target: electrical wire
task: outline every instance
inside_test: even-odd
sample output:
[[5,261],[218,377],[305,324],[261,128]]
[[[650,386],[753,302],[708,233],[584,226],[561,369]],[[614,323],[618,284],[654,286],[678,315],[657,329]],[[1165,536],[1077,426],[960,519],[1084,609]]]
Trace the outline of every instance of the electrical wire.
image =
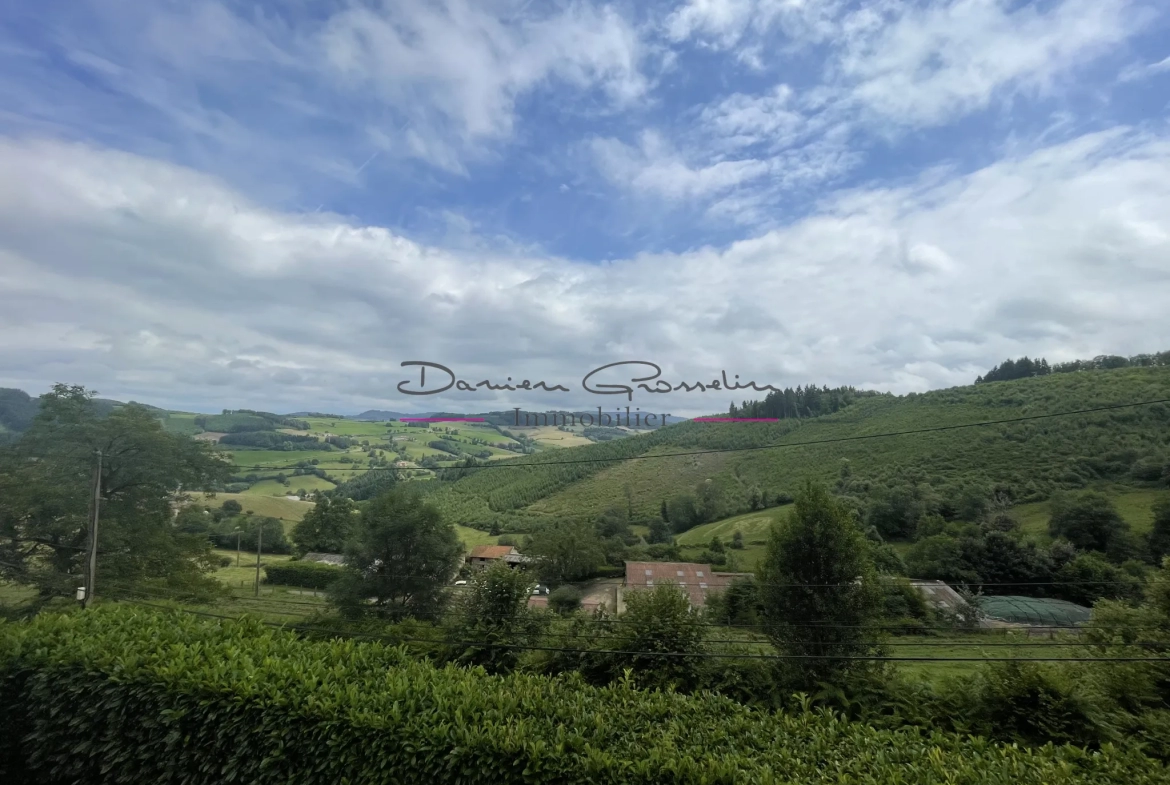
[[[765,450],[818,445],[937,432],[993,425],[1009,424],[1160,404],[1170,403],[1170,399],[1159,399],[1147,401],[1104,406],[1070,411],[1032,415],[996,420],[890,432],[749,447],[727,448],[649,455],[577,460],[510,464],[501,461],[468,467],[441,467],[427,471],[472,471],[488,468],[535,466],[539,467],[589,463],[609,463],[626,461]],[[307,468],[299,466],[257,466],[239,465],[232,468],[245,469],[269,469],[273,470]],[[414,470],[392,467],[329,469],[328,471]]]
[[[744,653],[684,652],[603,650],[585,650],[567,647],[536,646],[521,644],[507,644],[485,641],[438,641],[429,639],[405,638],[339,631],[325,628],[296,625],[293,631],[318,631],[338,637],[366,639],[394,644],[409,643],[517,650],[563,652],[587,655],[616,655],[653,658],[670,657],[716,659],[793,660],[845,660],[899,662],[1142,662],[1170,662],[1170,658],[1130,657],[1082,657],[1050,658],[1028,657],[899,657],[860,655],[792,654],[775,654],[771,655]],[[138,601],[128,600],[132,604],[232,621],[234,617]],[[264,625],[287,630],[286,625],[259,620]]]

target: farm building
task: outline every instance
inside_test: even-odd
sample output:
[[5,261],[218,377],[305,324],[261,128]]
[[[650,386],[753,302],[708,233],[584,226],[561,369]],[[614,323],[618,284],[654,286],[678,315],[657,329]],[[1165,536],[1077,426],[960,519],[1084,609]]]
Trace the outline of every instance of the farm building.
[[481,545],[473,548],[466,558],[467,563],[474,569],[481,570],[498,561],[502,561],[512,567],[531,562],[530,557],[523,556],[514,546],[488,545]]
[[[753,576],[746,573],[713,572],[709,564],[662,562],[626,562],[623,591],[643,589],[665,584],[678,584],[687,595],[693,608],[701,607],[705,604],[708,593],[723,591],[734,579]],[[624,602],[618,601],[619,610],[624,607]]]

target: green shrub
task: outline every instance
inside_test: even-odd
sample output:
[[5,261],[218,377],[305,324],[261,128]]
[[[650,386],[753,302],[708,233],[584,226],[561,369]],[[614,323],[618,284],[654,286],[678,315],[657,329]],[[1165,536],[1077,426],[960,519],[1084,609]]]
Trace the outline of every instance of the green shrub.
[[280,564],[265,565],[266,583],[323,590],[341,577],[342,573],[341,568],[331,565],[321,563],[297,561]]
[[602,689],[534,675],[489,676],[481,671],[433,667],[380,644],[347,640],[307,641],[249,620],[216,623],[192,616],[108,606],[70,615],[43,615],[30,623],[0,625],[0,775],[5,781],[117,785],[146,782],[223,783],[440,783],[677,784],[810,783],[997,785],[1154,785],[1168,781],[1166,767],[1131,750],[1106,746],[1096,754],[1071,746],[1026,749],[940,732],[882,730],[820,711],[766,714],[724,698],[638,691],[623,683]]
[[955,729],[1023,744],[1072,743],[1094,746],[1117,740],[1116,729],[1110,725],[1102,708],[1086,691],[1053,668],[1027,662],[994,662],[986,665],[975,676],[956,680],[944,692],[945,713]]
[[582,599],[582,593],[577,589],[569,585],[565,585],[556,589],[549,595],[548,604],[551,609],[558,613],[565,614],[570,613],[576,610],[580,607]]

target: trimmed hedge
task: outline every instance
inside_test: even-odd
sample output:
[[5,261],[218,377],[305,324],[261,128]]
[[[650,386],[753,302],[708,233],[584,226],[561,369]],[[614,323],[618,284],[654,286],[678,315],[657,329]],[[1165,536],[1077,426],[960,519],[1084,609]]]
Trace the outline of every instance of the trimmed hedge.
[[880,730],[826,713],[765,714],[720,697],[641,692],[624,685],[593,689],[577,681],[525,675],[496,676],[413,661],[401,650],[351,640],[307,641],[249,620],[216,623],[192,615],[108,605],[65,615],[43,615],[29,623],[0,623],[0,777],[7,781],[61,783],[377,783],[447,785],[530,783],[534,785],[800,783],[999,785],[1162,785],[1170,780],[1165,767],[1130,750],[1108,747],[1098,753],[1053,746],[1029,750],[951,734]]
[[342,569],[336,566],[314,562],[287,562],[280,564],[265,565],[266,583],[316,589],[324,589],[342,576]]

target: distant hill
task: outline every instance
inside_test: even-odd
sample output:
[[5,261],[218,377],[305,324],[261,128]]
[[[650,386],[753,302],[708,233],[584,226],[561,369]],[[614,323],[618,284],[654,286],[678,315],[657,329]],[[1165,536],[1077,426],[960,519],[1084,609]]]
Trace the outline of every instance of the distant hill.
[[[368,410],[360,414],[351,416],[346,419],[361,421],[377,421],[398,420],[404,417],[428,417],[439,416],[433,413],[410,413],[380,410]],[[451,416],[475,416],[473,415],[448,415]]]
[[4,426],[6,430],[12,433],[20,433],[28,428],[39,410],[39,401],[21,390],[12,388],[0,388],[0,425]]
[[[552,521],[592,519],[610,507],[629,508],[637,520],[647,521],[658,515],[662,503],[708,485],[719,517],[750,511],[754,489],[766,501],[792,494],[806,477],[834,483],[845,459],[850,463],[849,494],[866,499],[886,488],[915,482],[947,498],[957,498],[967,486],[1001,490],[1016,503],[1044,500],[1055,490],[1082,488],[1100,482],[1129,484],[1158,483],[1170,466],[1170,406],[1163,404],[1035,421],[867,439],[853,438],[1170,398],[1170,367],[1160,366],[1063,373],[900,396],[861,397],[838,413],[769,423],[681,423],[631,437],[510,459],[491,469],[464,471],[461,479],[428,483],[428,495],[455,523],[486,528],[496,521],[507,531],[526,531]],[[792,447],[637,460],[603,461],[676,452],[717,451],[788,444]],[[534,464],[509,470],[508,463]]]
[[[40,397],[33,397],[23,390],[12,388],[0,388],[0,424],[8,439],[21,433],[29,428],[40,409]],[[104,415],[127,403],[114,400],[94,398],[93,402],[96,410],[100,415]],[[164,410],[145,404],[140,404],[151,410],[164,414]]]

